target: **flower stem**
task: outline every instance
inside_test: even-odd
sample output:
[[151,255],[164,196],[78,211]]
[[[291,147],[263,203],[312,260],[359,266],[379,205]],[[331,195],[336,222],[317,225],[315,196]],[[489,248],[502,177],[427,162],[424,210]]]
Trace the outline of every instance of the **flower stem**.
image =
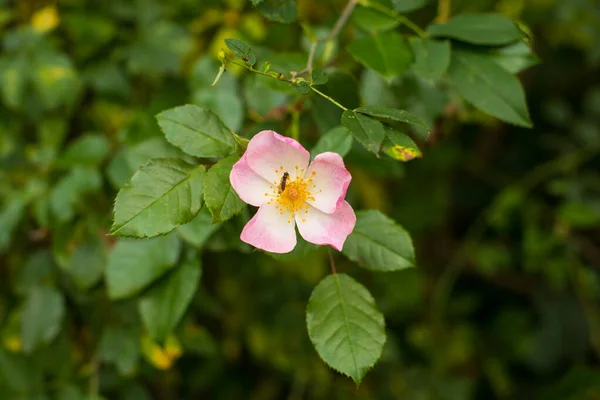
[[331,249],[329,249],[329,256],[331,269],[333,274],[336,275],[337,273],[333,257]]

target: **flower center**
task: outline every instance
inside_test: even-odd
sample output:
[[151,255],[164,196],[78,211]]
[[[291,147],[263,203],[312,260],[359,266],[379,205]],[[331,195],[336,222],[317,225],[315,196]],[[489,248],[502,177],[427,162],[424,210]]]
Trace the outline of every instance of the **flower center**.
[[[271,187],[272,193],[265,193],[265,196],[271,197],[268,204],[277,203],[276,207],[280,213],[289,212],[290,216],[289,222],[300,212],[308,213],[308,206],[307,201],[315,201],[313,193],[316,189],[313,179],[316,174],[314,171],[308,176],[304,177],[304,169],[299,170],[299,167],[295,166],[295,170],[290,173],[284,171],[283,166],[274,172],[281,174],[280,182],[274,181]],[[306,220],[302,219],[303,223]]]
[[278,203],[284,208],[293,213],[303,208],[308,200],[314,199],[310,192],[308,185],[313,182],[311,178],[306,182],[303,178],[299,177],[295,180],[287,183],[285,189],[279,194]]

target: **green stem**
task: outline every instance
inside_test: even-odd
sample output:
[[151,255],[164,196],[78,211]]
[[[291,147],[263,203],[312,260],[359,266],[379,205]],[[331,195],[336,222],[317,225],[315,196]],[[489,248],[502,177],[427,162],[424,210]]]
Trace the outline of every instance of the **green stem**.
[[[274,79],[287,82],[294,85],[297,83],[294,79],[286,79],[285,77],[281,78],[257,70],[245,64],[239,63],[227,57],[225,59],[235,65],[239,66],[248,70],[248,71]],[[329,96],[326,95],[311,85],[309,86],[312,90],[321,96],[345,111],[347,108],[342,105]]]
[[449,20],[450,16],[450,0],[439,0],[438,3],[438,9],[436,21],[439,23],[445,23]]
[[312,86],[309,86],[312,90],[324,98],[328,100],[340,108],[345,111],[349,109],[345,107],[333,99],[329,96],[326,95],[317,89]]
[[418,35],[423,38],[427,37],[429,35],[416,24],[409,19],[405,16],[401,14],[394,10],[390,9],[379,3],[372,2],[368,0],[361,0],[360,4],[368,8],[376,10],[395,19],[402,24],[406,26]]

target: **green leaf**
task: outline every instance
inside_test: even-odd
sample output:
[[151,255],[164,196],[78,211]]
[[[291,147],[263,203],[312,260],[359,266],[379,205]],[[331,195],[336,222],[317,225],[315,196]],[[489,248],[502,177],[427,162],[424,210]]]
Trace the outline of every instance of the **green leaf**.
[[104,160],[110,151],[108,140],[103,135],[97,134],[89,133],[82,136],[68,146],[63,154],[57,161],[57,165],[65,167],[71,167],[75,165],[96,166]]
[[428,27],[427,32],[434,37],[447,37],[469,43],[480,45],[501,45],[516,41],[521,37],[520,31],[512,21],[499,14],[460,14],[450,19],[446,24],[433,24]]
[[297,9],[296,0],[263,0],[256,2],[253,0],[255,7],[266,17],[270,20],[286,24],[295,21],[297,14]]
[[[218,75],[219,83],[219,89],[214,89],[209,86],[216,81],[210,79],[217,65],[214,61],[211,56],[207,55],[199,58],[192,68],[189,79],[189,85],[192,91],[191,98],[191,103],[209,109],[214,112],[225,125],[231,130],[236,131],[241,129],[244,117],[244,105],[239,95],[239,86],[238,79],[232,74],[224,74]],[[219,69],[219,73],[225,69],[223,63]]]
[[311,92],[310,83],[305,80],[301,78],[297,78],[296,82],[293,86],[299,93],[306,94]]
[[241,40],[232,38],[228,38],[224,40],[227,47],[234,52],[236,56],[243,60],[247,65],[253,66],[256,62],[256,56],[251,48],[248,44]]
[[68,269],[65,272],[71,277],[76,285],[82,289],[87,290],[94,286],[101,278],[105,268],[106,261],[106,257],[102,243],[98,242],[87,242],[77,247],[69,261]]
[[540,59],[534,54],[529,46],[524,42],[521,41],[514,44],[503,47],[495,50],[490,53],[490,59],[492,60],[512,74],[518,73],[526,69],[539,63]]
[[408,69],[412,62],[413,58],[411,50],[405,39],[396,32],[385,32],[383,33],[373,33],[370,35],[356,40],[349,45],[348,50],[355,59],[367,67],[372,69],[379,73],[384,77],[391,78],[401,75]]
[[410,44],[413,50],[415,57],[415,62],[412,67],[416,74],[425,79],[430,79],[435,80],[440,78],[446,71],[450,63],[450,42],[446,40],[437,40],[426,38],[415,37],[410,39]]
[[131,178],[140,167],[147,163],[150,159],[157,158],[162,158],[179,157],[183,154],[179,150],[172,146],[162,137],[154,137],[135,144],[131,147],[127,146],[114,155],[107,168],[107,175],[115,189],[121,189]]
[[57,336],[60,331],[65,312],[65,304],[63,296],[55,287],[39,286],[34,288],[29,292],[24,304],[21,314],[21,337],[23,349],[25,353],[30,353],[41,345],[48,344]]
[[113,225],[110,232],[111,235],[129,237],[151,237],[170,232],[178,226],[190,222],[202,207],[202,195],[206,171],[203,165],[194,166],[177,159],[155,159],[139,169],[130,180],[119,192],[116,198],[114,210],[115,214]]
[[26,92],[26,85],[29,78],[28,75],[28,60],[24,57],[8,57],[1,60],[0,63],[0,93],[5,104],[11,108],[15,109],[19,109],[22,104],[24,95]]
[[421,119],[406,111],[378,105],[374,105],[372,106],[361,107],[354,110],[355,112],[368,115],[380,119],[385,123],[396,122],[406,123],[423,127],[428,129],[428,126]]
[[352,110],[346,110],[342,115],[341,122],[356,138],[366,149],[376,154],[378,154],[382,141],[385,135],[383,125],[378,121],[363,114],[357,113]]
[[151,77],[159,77],[165,74],[178,74],[184,57],[192,51],[194,47],[194,39],[190,31],[181,25],[174,22],[162,19],[158,19],[152,23],[142,27],[138,31],[140,36],[138,40],[132,41],[127,53],[127,66],[130,72]]
[[320,137],[316,144],[311,151],[311,154],[313,158],[318,154],[329,151],[337,153],[343,157],[350,151],[353,143],[353,138],[349,130],[343,126],[339,126],[329,131],[324,135]]
[[314,85],[322,85],[327,83],[328,81],[328,75],[325,71],[317,69],[313,69],[311,72],[311,84]]
[[179,148],[188,154],[199,157],[223,157],[232,153],[235,149],[235,141],[232,136],[230,131],[212,111],[208,109],[193,105],[185,105],[164,111],[156,116],[158,123],[166,138],[170,143]]
[[48,280],[52,274],[55,267],[51,252],[47,249],[39,250],[30,253],[23,264],[15,271],[12,280],[14,291],[20,295],[25,295],[27,292],[35,287],[42,285],[44,281]]
[[58,53],[42,52],[35,56],[30,68],[33,68],[32,75],[32,85],[45,108],[52,109],[62,105],[71,104],[75,99],[78,93],[80,85],[79,79],[76,71],[70,59]]
[[323,361],[337,371],[352,378],[358,386],[369,369],[373,367],[381,355],[386,339],[384,317],[378,309],[372,296],[367,289],[346,274],[335,274],[328,276],[319,283],[312,293],[307,306],[306,318],[308,333],[312,343]]
[[115,363],[121,375],[130,375],[134,370],[139,361],[140,353],[139,332],[134,329],[130,329],[111,327],[106,327],[102,333],[99,346],[99,357],[101,361]]
[[213,87],[217,84],[223,75],[223,74],[225,70],[225,66],[223,64],[219,67],[218,72],[210,86]]
[[187,224],[180,226],[177,230],[182,238],[196,248],[202,247],[215,231],[218,230],[221,225],[220,223],[214,224],[212,222],[212,215],[207,207],[205,205],[200,211],[196,217],[192,221]]
[[3,349],[0,349],[0,377],[3,384],[6,384],[7,387],[15,391],[24,393],[28,392],[35,383],[35,373],[32,369],[28,359],[22,355],[13,353]]
[[519,80],[494,62],[490,60],[488,56],[481,54],[464,51],[453,51],[452,60],[448,73],[449,77],[459,94],[476,107],[493,116],[503,120],[520,126],[531,127],[532,125],[526,103],[523,89]]
[[342,252],[352,260],[367,268],[378,271],[395,271],[415,265],[415,256],[411,238],[407,232],[393,220],[376,210],[357,211],[357,221],[354,231],[347,239]]
[[220,161],[211,167],[208,171],[204,187],[204,199],[213,217],[213,223],[220,222],[224,222],[240,212],[245,206],[245,204],[234,191],[230,183],[229,176],[233,165],[239,160],[239,156],[231,156]]
[[401,13],[405,13],[410,12],[423,7],[430,1],[428,0],[392,0],[393,5],[396,11]]
[[187,261],[183,262],[182,265],[173,271],[155,286],[142,296],[138,303],[138,307],[142,320],[152,339],[158,342],[162,342],[174,329],[181,318],[196,292],[201,274],[201,267],[198,259],[191,257]]
[[397,160],[405,162],[413,159],[422,157],[422,152],[409,136],[391,127],[387,126],[386,129],[386,138],[383,143],[383,151],[389,156]]
[[141,240],[137,239],[119,239],[108,260],[105,277],[109,298],[114,300],[124,298],[135,294],[140,291],[173,267],[177,261],[181,245],[176,235],[170,235]]
[[85,398],[79,389],[74,385],[67,385],[59,389],[54,400],[81,400]]
[[50,207],[57,220],[61,222],[67,222],[74,218],[76,214],[76,207],[83,205],[84,196],[95,192],[101,189],[102,183],[102,176],[98,170],[90,167],[78,167],[73,168],[72,170],[57,183],[50,194]]
[[13,233],[18,226],[25,213],[27,202],[22,197],[13,197],[13,198],[5,202],[0,210],[0,254],[3,254],[6,250],[10,248]]
[[398,27],[401,23],[395,18],[391,17],[371,8],[361,6],[357,6],[352,14],[354,22],[363,30],[367,32],[378,31],[387,31]]

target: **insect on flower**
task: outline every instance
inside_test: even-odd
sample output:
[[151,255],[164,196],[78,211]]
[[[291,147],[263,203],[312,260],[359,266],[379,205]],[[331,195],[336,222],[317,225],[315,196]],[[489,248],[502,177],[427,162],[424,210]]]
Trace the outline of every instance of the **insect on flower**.
[[352,178],[339,154],[328,152],[317,155],[309,166],[310,153],[295,140],[278,134],[272,131],[261,131],[251,139],[243,156],[233,167],[230,176],[231,185],[243,201],[260,208],[244,228],[241,235],[241,240],[263,250],[276,253],[286,253],[293,250],[297,242],[295,225],[303,238],[309,242],[321,245],[330,245],[340,251],[347,237],[353,231],[356,221],[356,217],[352,208],[345,200],[346,192]]
[[280,184],[280,192],[284,192],[286,187],[287,180],[289,179],[289,174],[286,170],[283,175]]

